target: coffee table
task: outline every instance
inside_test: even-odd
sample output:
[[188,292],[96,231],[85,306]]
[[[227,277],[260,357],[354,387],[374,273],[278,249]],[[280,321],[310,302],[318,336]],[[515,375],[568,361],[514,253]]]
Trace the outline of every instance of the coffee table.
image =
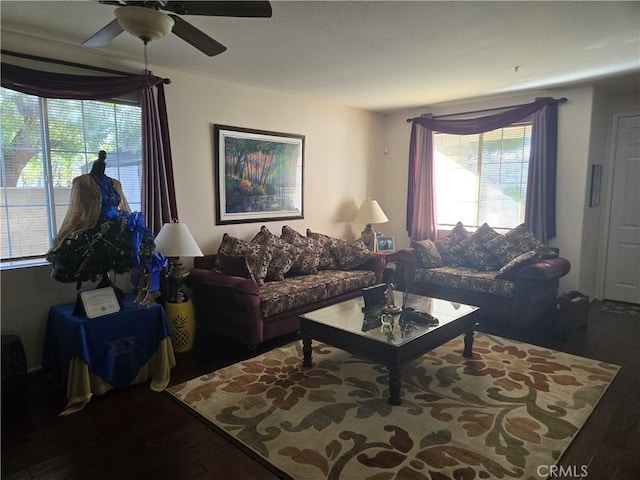
[[406,295],[405,307],[411,307],[419,311],[428,313],[439,320],[438,326],[428,325],[422,322],[404,321],[399,314],[393,315],[391,322],[381,323],[381,308],[363,312],[364,302],[362,297],[349,300],[303,314],[299,317],[301,334],[303,345],[303,367],[312,367],[312,339],[337,347],[355,355],[386,365],[389,377],[389,403],[393,405],[401,405],[400,392],[401,388],[400,371],[402,366],[454,338],[459,335],[464,335],[464,356],[470,358],[472,353],[474,329],[479,319],[479,308],[444,300],[396,291],[394,295],[396,305],[403,305],[403,295]]

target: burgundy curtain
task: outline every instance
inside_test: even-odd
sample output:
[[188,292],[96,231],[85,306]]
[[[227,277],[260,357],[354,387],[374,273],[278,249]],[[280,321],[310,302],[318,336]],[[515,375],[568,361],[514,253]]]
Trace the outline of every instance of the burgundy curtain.
[[178,219],[168,124],[163,84],[159,84],[156,89],[145,89],[143,93],[143,160],[144,164],[143,173],[142,203],[147,212],[147,225],[157,235],[164,224]]
[[[410,119],[412,123],[409,160],[409,183],[407,203],[407,230],[412,239],[417,240],[428,238],[435,238],[435,223],[432,235],[421,226],[428,218],[435,218],[435,194],[433,186],[433,173],[423,175],[427,182],[415,177],[422,164],[424,168],[433,170],[433,132],[461,135],[475,134],[502,128],[522,120],[538,112],[534,119],[532,130],[532,145],[530,157],[528,187],[525,214],[525,222],[536,237],[545,242],[555,236],[555,184],[557,133],[557,103],[566,99],[557,100],[549,97],[535,99],[532,103],[513,107],[496,114],[470,119],[440,119],[427,115]],[[423,134],[428,137],[427,141],[419,138]],[[430,147],[419,149],[420,144]]]
[[[433,131],[423,128],[418,128],[418,124],[414,122],[412,126],[409,159],[408,195],[407,208],[407,230],[411,239],[418,240],[430,239],[435,240],[437,231],[433,153]],[[431,119],[431,114],[426,114],[420,118]]]
[[[111,99],[142,92],[143,130],[143,186],[142,209],[148,219],[149,227],[154,234],[158,233],[163,224],[177,218],[177,214],[166,108],[163,84],[170,82],[147,71],[144,75],[118,76],[96,76],[52,73],[1,63],[1,86],[24,93],[47,98],[86,100],[100,100]],[[151,198],[164,198],[164,202],[149,202],[145,190],[152,191]],[[160,178],[155,178],[158,171],[164,172]]]
[[525,222],[532,233],[542,241],[546,243],[556,235],[556,181],[557,159],[557,102],[553,102],[535,113],[533,120],[530,157],[527,184],[527,191],[525,207]]

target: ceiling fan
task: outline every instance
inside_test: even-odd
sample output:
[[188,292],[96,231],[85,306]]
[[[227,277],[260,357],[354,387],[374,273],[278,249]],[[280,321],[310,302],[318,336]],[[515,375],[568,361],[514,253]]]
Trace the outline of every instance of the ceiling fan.
[[225,51],[226,47],[215,40],[183,19],[179,15],[223,16],[234,17],[272,17],[272,11],[270,1],[153,1],[101,0],[99,3],[118,6],[114,13],[116,18],[85,41],[82,45],[91,47],[104,46],[125,30],[140,39],[146,44],[150,41],[161,38],[172,32],[208,56],[215,56]]

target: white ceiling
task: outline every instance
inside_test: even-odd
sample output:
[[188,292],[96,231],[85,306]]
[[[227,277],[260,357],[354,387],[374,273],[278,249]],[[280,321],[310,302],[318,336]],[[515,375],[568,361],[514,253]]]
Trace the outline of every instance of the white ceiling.
[[[274,1],[272,19],[188,16],[184,18],[226,46],[228,50],[217,57],[207,57],[173,34],[152,42],[148,46],[149,64],[300,95],[310,95],[369,110],[386,111],[482,96],[502,94],[619,77],[616,84],[637,92],[640,88],[640,2],[542,1],[491,2],[373,1],[348,2]],[[0,3],[2,33],[10,32],[77,46],[113,19],[114,7],[89,1],[4,1]],[[107,46],[97,49],[105,54],[142,63],[143,49],[141,41],[124,32]]]

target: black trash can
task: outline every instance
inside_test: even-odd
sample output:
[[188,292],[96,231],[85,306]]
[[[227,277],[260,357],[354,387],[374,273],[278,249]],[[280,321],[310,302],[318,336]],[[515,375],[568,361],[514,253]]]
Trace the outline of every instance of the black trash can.
[[589,312],[589,296],[576,291],[571,291],[561,295],[558,299],[558,303],[560,315],[565,332],[570,334],[587,328]]
[[27,377],[27,364],[26,355],[20,337],[13,335],[2,335],[1,355],[2,369],[1,385],[2,387],[2,407],[3,413],[13,411],[24,405]]

